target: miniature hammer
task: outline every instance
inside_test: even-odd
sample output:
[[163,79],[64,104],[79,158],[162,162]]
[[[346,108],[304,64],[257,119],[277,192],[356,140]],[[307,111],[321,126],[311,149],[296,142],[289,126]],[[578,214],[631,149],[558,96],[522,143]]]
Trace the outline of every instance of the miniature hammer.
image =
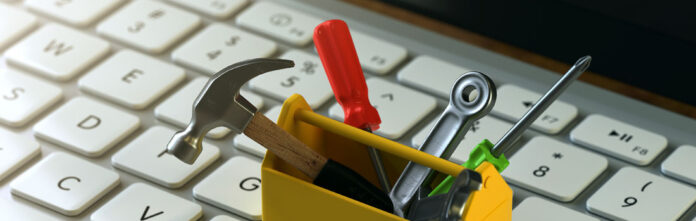
[[372,206],[389,212],[393,212],[393,206],[387,194],[350,169],[317,153],[293,136],[282,129],[262,114],[258,113],[256,108],[238,93],[241,87],[248,81],[254,77],[269,71],[293,67],[295,62],[289,60],[260,58],[240,62],[229,66],[216,73],[207,83],[193,104],[193,114],[190,122],[184,130],[176,133],[167,145],[167,152],[184,162],[192,164],[202,151],[202,141],[208,131],[219,126],[223,126],[238,134],[243,133],[279,157],[295,167],[312,179],[314,184],[337,193]]

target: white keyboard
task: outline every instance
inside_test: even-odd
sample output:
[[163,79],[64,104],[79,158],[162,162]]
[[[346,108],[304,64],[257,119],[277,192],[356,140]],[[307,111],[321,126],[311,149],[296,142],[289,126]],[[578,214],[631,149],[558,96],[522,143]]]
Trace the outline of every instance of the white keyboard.
[[[325,19],[341,18],[348,22],[366,76],[371,101],[383,117],[379,135],[413,147],[421,145],[437,116],[446,106],[452,82],[460,75],[473,69],[488,74],[498,84],[498,99],[491,114],[476,122],[452,157],[452,162],[463,163],[472,147],[485,138],[496,142],[557,79],[559,75],[336,1],[240,0],[161,1],[129,0],[0,0],[0,187],[0,220],[261,220],[260,163],[266,150],[244,135],[233,136],[223,127],[209,132],[201,158],[190,166],[163,152],[170,136],[189,122],[192,102],[209,77],[222,67],[241,60],[262,57],[294,59],[297,67],[254,78],[241,93],[272,120],[278,116],[283,99],[300,92],[317,112],[340,121],[343,117],[311,41],[314,27]],[[513,220],[694,220],[696,195],[696,121],[578,82],[546,111],[514,147],[510,167],[502,174],[515,191]]]

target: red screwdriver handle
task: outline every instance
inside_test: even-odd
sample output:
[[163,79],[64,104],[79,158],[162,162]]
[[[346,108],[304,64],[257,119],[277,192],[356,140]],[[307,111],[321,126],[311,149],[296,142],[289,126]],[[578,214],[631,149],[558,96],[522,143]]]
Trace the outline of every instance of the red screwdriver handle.
[[378,112],[370,103],[368,95],[368,90],[355,48],[347,24],[341,20],[329,20],[320,24],[315,28],[313,37],[314,42],[337,101],[342,106],[344,113],[344,123],[362,129],[369,129],[373,131],[378,129],[381,122]]

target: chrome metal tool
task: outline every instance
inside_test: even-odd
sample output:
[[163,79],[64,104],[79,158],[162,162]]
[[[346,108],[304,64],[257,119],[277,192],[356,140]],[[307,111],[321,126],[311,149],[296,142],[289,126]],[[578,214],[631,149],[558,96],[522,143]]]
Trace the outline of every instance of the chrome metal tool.
[[[468,131],[475,121],[486,115],[492,108],[496,98],[496,90],[492,80],[485,75],[479,72],[468,72],[461,76],[454,85],[450,97],[449,104],[441,115],[419,150],[441,158],[448,159],[464,137],[465,133]],[[389,194],[394,205],[395,214],[403,217],[411,201],[424,183],[430,183],[433,173],[433,169],[411,162],[409,162]]]

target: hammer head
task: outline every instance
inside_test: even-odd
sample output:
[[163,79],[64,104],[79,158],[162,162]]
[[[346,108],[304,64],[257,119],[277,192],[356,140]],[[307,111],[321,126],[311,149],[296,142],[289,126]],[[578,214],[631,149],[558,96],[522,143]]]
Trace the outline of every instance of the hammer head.
[[236,133],[242,133],[257,111],[256,107],[239,94],[239,91],[244,84],[251,79],[259,75],[267,72],[294,66],[294,62],[289,60],[258,58],[244,61],[230,65],[215,74],[207,83],[193,104],[192,118],[187,127],[182,131],[177,132],[170,141],[167,146],[167,152],[175,156],[182,161],[192,165],[202,151],[202,142],[204,137],[209,130],[220,126],[224,126]]

